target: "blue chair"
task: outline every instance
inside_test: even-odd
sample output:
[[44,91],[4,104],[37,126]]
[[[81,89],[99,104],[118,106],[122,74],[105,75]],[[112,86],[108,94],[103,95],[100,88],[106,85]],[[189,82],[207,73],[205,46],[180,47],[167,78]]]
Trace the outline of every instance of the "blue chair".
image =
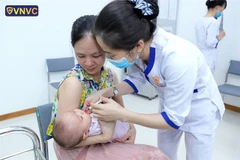
[[218,87],[221,94],[229,95],[233,96],[240,97],[240,86],[235,85],[231,84],[228,83],[228,78],[229,74],[237,75],[240,76],[240,61],[232,60],[230,61],[230,65],[227,72],[225,82],[223,85],[219,85]]
[[42,150],[45,158],[47,159],[45,160],[49,160],[48,145],[48,140],[52,138],[52,137],[47,135],[46,133],[48,126],[49,123],[51,119],[52,107],[52,105],[54,104],[50,103],[48,104],[47,104],[36,107],[36,113],[38,124],[40,134],[40,138],[42,146]]
[[[50,79],[50,74],[55,72],[55,73],[57,72],[68,71],[73,68],[75,64],[74,59],[74,57],[67,57],[63,58],[60,58],[46,59],[47,71],[48,77],[48,81],[49,85],[53,87],[55,89],[57,89],[59,85],[60,81],[55,82],[51,82]],[[50,102],[50,91],[48,86],[48,94],[49,104]]]

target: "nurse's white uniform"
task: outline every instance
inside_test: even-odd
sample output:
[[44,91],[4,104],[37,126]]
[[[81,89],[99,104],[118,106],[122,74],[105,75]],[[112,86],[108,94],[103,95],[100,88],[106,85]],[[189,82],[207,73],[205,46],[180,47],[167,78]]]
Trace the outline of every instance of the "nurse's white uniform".
[[215,81],[207,64],[201,52],[196,46],[189,42],[165,31],[160,28],[156,28],[150,50],[150,56],[147,66],[140,58],[137,62],[138,66],[134,65],[128,68],[129,76],[124,81],[130,85],[137,94],[139,88],[148,80],[156,89],[158,93],[160,106],[159,110],[166,122],[177,130],[159,130],[158,135],[158,146],[168,155],[171,160],[176,160],[178,143],[183,131],[185,132],[185,136],[187,155],[187,160],[210,160],[212,155],[212,151],[214,136],[214,132],[217,126],[219,120],[223,115],[225,108],[222,99]]
[[220,25],[218,21],[213,17],[203,17],[196,23],[195,27],[196,39],[196,44],[199,49],[200,49],[204,56],[208,65],[212,71],[214,71],[216,62],[217,52],[218,41],[217,37],[219,34],[219,29]]

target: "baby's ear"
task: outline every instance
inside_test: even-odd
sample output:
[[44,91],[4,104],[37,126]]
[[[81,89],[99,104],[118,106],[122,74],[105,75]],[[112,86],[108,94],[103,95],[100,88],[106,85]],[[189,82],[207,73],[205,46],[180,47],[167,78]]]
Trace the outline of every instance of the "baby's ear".
[[83,133],[83,140],[85,140],[88,136],[88,132],[89,131]]

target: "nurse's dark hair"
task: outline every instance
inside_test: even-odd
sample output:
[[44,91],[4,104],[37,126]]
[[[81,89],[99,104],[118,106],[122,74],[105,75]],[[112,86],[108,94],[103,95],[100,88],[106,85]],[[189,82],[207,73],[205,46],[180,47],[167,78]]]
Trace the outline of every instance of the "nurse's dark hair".
[[75,20],[72,26],[71,37],[71,43],[74,48],[75,43],[86,36],[90,36],[89,35],[94,37],[92,31],[92,29],[93,27],[97,16],[91,15],[84,15],[86,16],[82,16]]
[[119,49],[130,50],[138,43],[138,41],[142,39],[145,42],[149,40],[152,36],[156,28],[155,24],[151,21],[158,16],[159,10],[158,3],[157,5],[156,0],[143,0],[150,4],[150,8],[154,14],[148,16],[143,15],[141,10],[134,8],[136,4],[127,0],[114,0],[104,7],[99,14],[96,21],[94,28],[94,32],[95,36],[100,36],[103,42],[107,45],[115,49]]
[[215,8],[217,6],[224,6],[225,4],[225,10],[227,6],[227,0],[207,0],[206,3],[206,5],[208,9]]

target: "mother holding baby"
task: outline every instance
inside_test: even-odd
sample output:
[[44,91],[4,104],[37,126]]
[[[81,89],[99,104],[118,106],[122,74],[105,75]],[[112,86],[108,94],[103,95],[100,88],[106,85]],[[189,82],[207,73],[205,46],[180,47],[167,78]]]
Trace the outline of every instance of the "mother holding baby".
[[[85,100],[90,94],[102,89],[113,86],[118,83],[118,79],[114,71],[104,66],[105,60],[105,54],[97,43],[92,31],[96,16],[90,15],[79,17],[73,24],[71,34],[71,43],[74,49],[76,59],[78,63],[76,65],[65,77],[60,84],[54,100],[52,112],[52,119],[49,125],[47,133],[48,135],[52,135],[55,121],[65,113],[77,109],[82,109]],[[54,149],[59,160],[77,160],[81,159],[92,160],[116,160],[139,159],[150,160],[148,159],[167,160],[168,158],[162,151],[155,147],[147,145],[133,144],[136,136],[136,131],[133,124],[130,124],[130,129],[124,137],[115,141],[117,143],[106,143],[110,141],[108,134],[113,132],[114,128],[113,122],[101,122],[102,135],[89,137],[82,141],[73,148],[68,148],[60,147],[54,140]],[[113,99],[122,106],[124,106],[123,101],[121,96],[115,96]],[[84,112],[80,112],[83,114],[88,114]],[[54,133],[55,136],[58,133]]]

